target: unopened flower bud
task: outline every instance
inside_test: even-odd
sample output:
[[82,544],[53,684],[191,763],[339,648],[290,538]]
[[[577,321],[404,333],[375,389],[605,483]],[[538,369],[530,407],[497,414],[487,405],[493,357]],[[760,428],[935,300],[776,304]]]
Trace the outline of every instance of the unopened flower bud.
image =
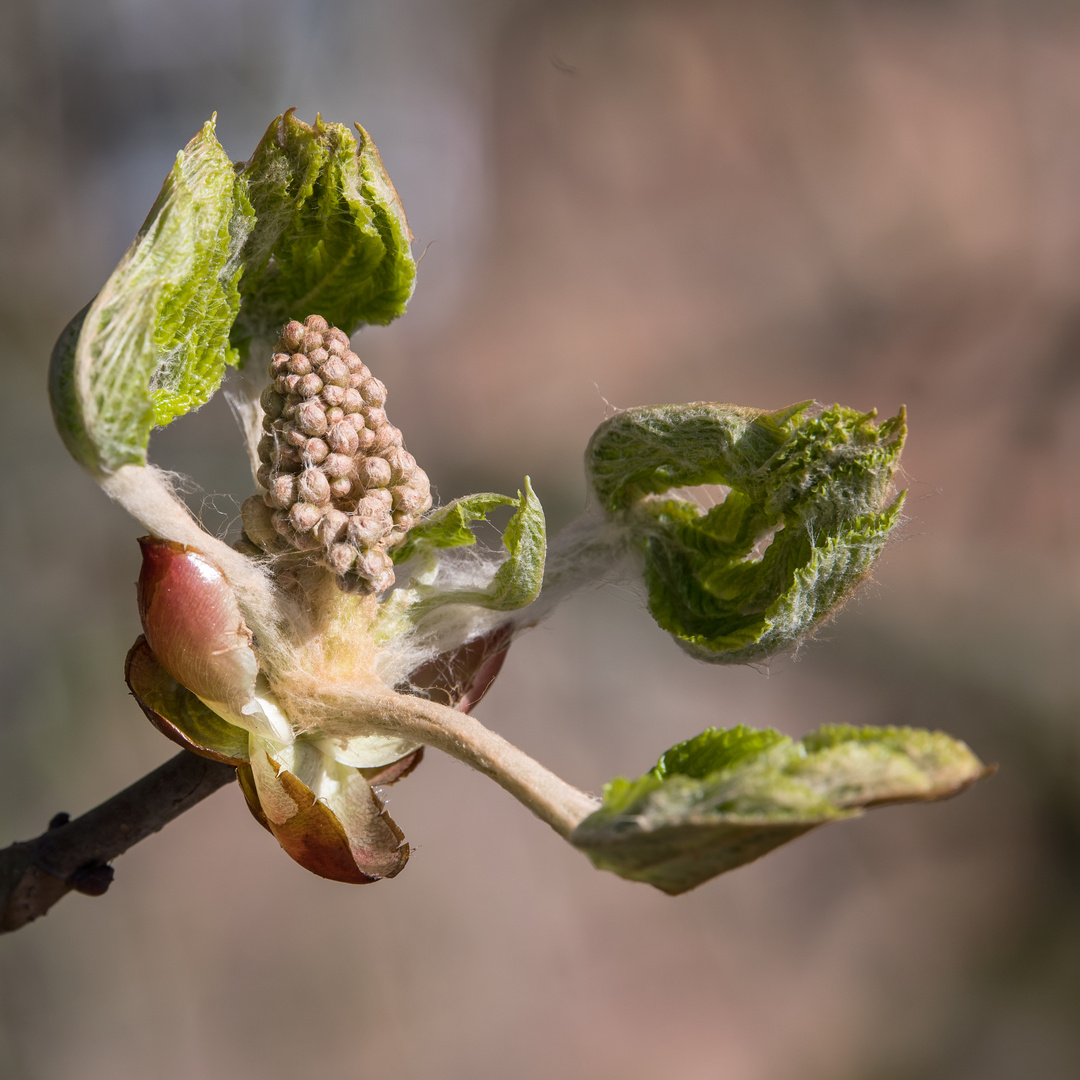
[[267,493],[269,504],[275,508],[287,510],[297,498],[297,478],[290,474],[279,474],[273,478],[269,485]]
[[344,538],[351,519],[349,514],[332,508],[327,510],[316,527],[316,534],[321,543],[328,547]]
[[357,516],[380,517],[388,514],[392,504],[392,494],[386,489],[375,489],[366,493],[357,503],[356,512]]
[[319,375],[312,372],[301,378],[296,388],[296,393],[303,398],[313,398],[323,390],[323,382]]
[[412,455],[400,447],[391,447],[382,456],[391,468],[391,483],[396,485],[408,480],[416,468],[416,462]]
[[343,387],[336,385],[326,385],[322,390],[321,398],[328,407],[341,407],[345,399],[346,391]]
[[329,448],[326,442],[322,439],[313,437],[307,440],[306,444],[302,453],[302,458],[305,464],[316,465],[323,463],[329,453]]
[[282,347],[294,352],[299,349],[302,343],[305,328],[300,322],[293,320],[288,323],[282,330],[280,336],[280,340]]
[[342,420],[331,427],[327,434],[326,441],[332,451],[351,456],[358,450],[359,441],[356,430],[349,424]]
[[349,521],[347,534],[349,541],[361,549],[366,549],[378,543],[391,530],[391,521],[385,518],[375,517],[354,517]]
[[322,436],[327,431],[327,424],[325,412],[321,403],[316,400],[311,400],[304,403],[297,411],[297,421],[300,429],[306,436]]
[[305,533],[311,530],[318,522],[322,515],[317,507],[305,502],[295,502],[289,510],[289,522],[298,533]]
[[349,476],[354,468],[354,459],[346,454],[330,453],[324,463],[323,468],[327,475],[332,478]]
[[378,548],[372,548],[359,554],[356,561],[356,572],[370,583],[374,592],[380,592],[392,585],[394,580],[393,573],[393,565],[389,556]]
[[391,469],[388,463],[380,457],[368,457],[361,460],[357,465],[356,469],[358,480],[365,490],[387,486],[391,478]]
[[299,480],[298,491],[299,496],[303,501],[320,506],[330,501],[330,489],[329,482],[324,474],[318,468],[308,468],[301,475]]
[[260,399],[260,403],[266,416],[272,419],[280,416],[284,404],[284,400],[281,395],[276,392],[272,386],[269,386],[264,389]]
[[408,484],[390,489],[395,510],[413,514],[422,513],[431,506],[430,489],[426,474],[418,469]]
[[342,359],[334,358],[326,361],[322,366],[320,373],[323,380],[327,385],[335,385],[347,389],[349,380],[349,369]]
[[370,450],[374,454],[381,454],[393,446],[401,446],[403,442],[400,430],[387,423],[383,423],[376,431]]
[[327,351],[332,355],[342,355],[349,350],[349,338],[343,331],[335,327],[331,327],[325,335]]
[[386,389],[383,383],[379,380],[373,377],[365,381],[359,390],[365,403],[374,407],[380,407],[385,404],[387,396]]
[[287,366],[287,373],[303,377],[311,373],[313,369],[311,361],[306,354],[299,352],[291,356]]
[[339,543],[329,547],[326,556],[327,562],[331,569],[340,574],[344,574],[351,569],[357,559],[357,550],[349,544]]
[[241,518],[244,530],[249,539],[260,548],[267,549],[276,543],[278,539],[278,534],[272,523],[272,512],[260,496],[252,496],[245,500],[241,507]]

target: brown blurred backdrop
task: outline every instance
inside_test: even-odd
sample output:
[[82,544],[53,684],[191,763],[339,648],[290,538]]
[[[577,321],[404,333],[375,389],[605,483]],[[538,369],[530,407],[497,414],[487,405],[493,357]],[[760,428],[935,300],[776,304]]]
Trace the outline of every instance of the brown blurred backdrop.
[[[416,853],[398,880],[358,889],[321,881],[295,867],[249,817],[236,790],[225,790],[120,860],[107,898],[68,898],[45,920],[0,941],[0,1075],[18,1080],[207,1080],[378,1075],[398,1079],[1007,1080],[1080,1075],[1080,546],[1080,5],[1066,0],[802,2],[423,0],[5,0],[0,6],[0,301],[7,460],[0,476],[4,614],[0,655],[0,843],[37,834],[55,811],[82,812],[172,753],[125,694],[120,666],[137,629],[137,530],[67,458],[51,426],[44,388],[47,354],[64,321],[98,289],[138,227],[177,151],[215,109],[225,149],[242,159],[282,108],[364,124],[376,138],[425,255],[409,317],[354,342],[390,390],[389,410],[445,500],[471,490],[514,490],[529,472],[555,530],[581,507],[581,449],[608,407],[703,398],[776,408],[807,397],[912,413],[906,464],[910,520],[870,584],[818,641],[762,670],[696,667],[619,590],[582,596],[518,644],[478,716],[584,788],[649,767],[663,748],[708,726],[745,722],[801,734],[827,720],[944,727],[1002,766],[998,777],[946,805],[891,809],[825,831],[677,900],[599,873],[490,783],[434,755],[389,800]],[[154,439],[154,458],[193,477],[210,527],[227,526],[250,484],[228,411],[217,401]]]

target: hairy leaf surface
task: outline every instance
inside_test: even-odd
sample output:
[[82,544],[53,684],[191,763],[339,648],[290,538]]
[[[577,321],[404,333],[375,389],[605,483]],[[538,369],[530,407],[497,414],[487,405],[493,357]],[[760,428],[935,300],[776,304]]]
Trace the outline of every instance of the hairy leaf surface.
[[[773,413],[727,405],[700,403],[628,410],[612,418],[596,431],[585,454],[590,484],[609,516],[629,530],[643,558],[650,612],[696,658],[725,663],[756,661],[795,643],[837,608],[869,570],[900,518],[904,495],[891,499],[892,481],[905,433],[905,411],[877,425],[876,416],[837,406],[826,410],[807,402]],[[693,501],[666,495],[673,488],[708,484],[729,486],[725,500],[707,511]]]
[[250,342],[270,343],[284,322],[316,313],[350,334],[363,324],[385,324],[402,313],[412,292],[416,267],[410,251],[411,235],[401,204],[370,136],[357,124],[358,139],[344,125],[317,120],[313,126],[299,121],[290,110],[273,121],[241,174],[258,221],[244,249],[245,274],[240,287],[243,300],[232,340],[245,354]]
[[605,787],[603,806],[579,825],[570,838],[597,866],[629,879],[647,882],[673,896],[746,863],[820,825],[858,814],[865,807],[888,802],[935,800],[957,793],[988,772],[965,745],[943,734],[907,728],[861,728],[829,725],[798,742],[771,730],[759,731],[743,727],[724,730],[712,729],[667,751],[653,770],[636,780],[617,779]]
[[144,464],[150,431],[205,403],[222,382],[226,364],[237,360],[228,337],[240,303],[238,283],[242,270],[241,251],[255,221],[242,184],[215,136],[213,118],[179,155],[136,239],[98,295],[63,331],[52,354],[50,389],[55,421],[69,450],[82,465],[95,472],[110,472],[126,464]]

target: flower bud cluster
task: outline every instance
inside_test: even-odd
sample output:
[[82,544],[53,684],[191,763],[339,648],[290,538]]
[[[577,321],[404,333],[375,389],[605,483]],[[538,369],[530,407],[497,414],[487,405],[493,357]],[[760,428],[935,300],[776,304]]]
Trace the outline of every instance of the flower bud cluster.
[[272,381],[261,396],[264,434],[260,442],[258,480],[263,492],[245,501],[242,510],[245,532],[254,543],[271,554],[295,550],[316,553],[320,562],[338,574],[356,578],[376,593],[394,584],[391,550],[431,505],[429,480],[403,445],[401,432],[390,424],[385,414],[386,389],[351,350],[348,335],[314,314],[303,322],[291,321],[282,330],[269,370]]

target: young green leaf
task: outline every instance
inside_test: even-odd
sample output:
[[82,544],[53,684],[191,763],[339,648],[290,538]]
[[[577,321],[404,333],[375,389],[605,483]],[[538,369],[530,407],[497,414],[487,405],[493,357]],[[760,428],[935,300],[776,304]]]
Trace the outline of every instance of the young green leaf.
[[255,220],[231,163],[216,139],[212,118],[180,154],[136,239],[98,295],[63,331],[53,353],[50,372],[50,391],[55,420],[68,449],[78,461],[93,472],[109,473],[126,464],[144,464],[150,431],[205,403],[221,383],[226,364],[236,361],[227,341],[238,309],[241,251]]
[[[586,453],[586,469],[592,487],[610,518],[627,528],[642,556],[650,609],[656,621],[697,658],[726,664],[761,659],[793,644],[836,609],[868,571],[899,520],[904,495],[890,501],[893,477],[905,434],[905,411],[877,425],[875,413],[863,414],[837,405],[827,410],[806,402],[772,414],[729,405],[698,404],[632,409],[608,420],[593,436]],[[686,499],[659,497],[675,487],[722,483],[732,489],[723,502],[707,512]]]
[[437,547],[459,546],[472,541],[466,522],[485,519],[487,512],[499,505],[513,505],[518,508],[503,531],[502,542],[507,555],[485,586],[442,588],[437,585],[418,583],[401,592],[403,599],[396,604],[392,600],[387,604],[388,623],[403,616],[415,623],[435,608],[447,604],[467,604],[498,611],[512,611],[529,605],[539,594],[543,581],[546,552],[546,527],[543,509],[526,476],[523,493],[519,491],[517,498],[486,494],[473,496],[449,505],[445,516],[438,510],[430,520],[434,523],[429,531],[424,520],[411,530],[405,545],[410,544],[414,533],[419,531],[416,544],[407,554],[411,556],[429,554]]
[[531,487],[530,479],[526,476],[524,494],[518,492],[518,509],[509,522],[502,538],[508,555],[497,571],[491,585],[472,602],[497,610],[508,611],[526,606],[536,598],[542,586],[546,553],[546,524],[542,507]]
[[240,286],[243,300],[232,338],[243,354],[253,340],[270,344],[284,322],[316,312],[350,334],[364,323],[387,323],[402,313],[414,286],[415,264],[410,251],[411,235],[401,204],[370,136],[357,124],[358,139],[343,125],[316,120],[314,127],[298,120],[290,110],[273,121],[241,173],[258,221],[244,248],[245,274]]
[[636,780],[617,779],[605,787],[603,806],[579,825],[570,838],[599,867],[629,879],[646,882],[674,896],[748,862],[822,824],[859,814],[862,808],[889,802],[937,800],[958,793],[989,772],[964,744],[939,733],[906,728],[863,728],[827,726],[798,742],[770,730],[758,731],[743,727],[726,730],[713,729],[668,751],[653,770]]
[[410,530],[404,543],[392,552],[395,564],[401,564],[418,555],[440,548],[448,548],[475,544],[476,536],[469,527],[470,523],[477,521],[485,521],[489,512],[503,505],[517,505],[517,500],[509,496],[491,493],[483,493],[460,498],[428,514]]

